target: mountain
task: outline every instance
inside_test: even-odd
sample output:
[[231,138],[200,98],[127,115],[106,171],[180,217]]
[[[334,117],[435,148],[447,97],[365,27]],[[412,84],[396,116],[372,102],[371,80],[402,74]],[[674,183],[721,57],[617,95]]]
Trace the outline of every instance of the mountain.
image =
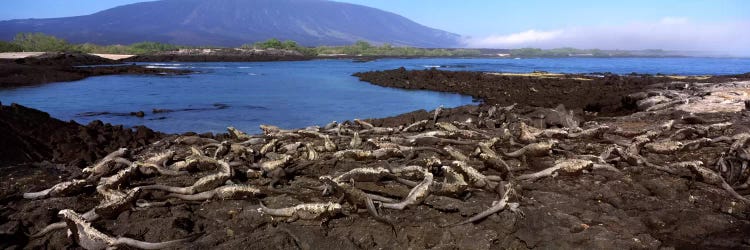
[[41,19],[23,19],[0,21],[0,40],[11,40],[18,32],[40,32],[63,38],[73,43],[126,44],[144,41],[152,41],[185,45],[235,46],[273,38],[294,40],[303,45],[311,46],[324,45],[348,45],[358,40],[365,40],[377,44],[384,43],[420,47],[453,47],[459,45],[459,35],[427,27],[396,14],[360,5],[320,0],[164,0],[126,5],[83,16]]

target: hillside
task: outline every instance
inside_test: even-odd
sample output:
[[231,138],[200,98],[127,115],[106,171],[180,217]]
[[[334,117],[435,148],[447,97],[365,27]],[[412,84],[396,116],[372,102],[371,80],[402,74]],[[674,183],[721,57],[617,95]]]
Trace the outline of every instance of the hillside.
[[233,0],[163,0],[121,6],[84,16],[42,19],[24,19],[0,21],[0,40],[11,40],[18,32],[41,32],[63,38],[73,43],[120,44],[149,41],[188,45],[238,46],[274,37],[283,40],[294,40],[305,46],[332,45],[347,45],[361,39],[368,42],[420,47],[453,47],[458,45],[458,35],[427,27],[395,14],[368,7],[352,4],[318,0],[259,0],[253,1]]

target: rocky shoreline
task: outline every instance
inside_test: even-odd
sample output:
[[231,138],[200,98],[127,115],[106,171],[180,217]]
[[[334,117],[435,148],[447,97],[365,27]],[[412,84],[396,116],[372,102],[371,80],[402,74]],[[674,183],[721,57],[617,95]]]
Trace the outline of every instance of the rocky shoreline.
[[[85,215],[95,229],[108,235],[152,242],[182,239],[190,241],[186,248],[386,248],[450,248],[469,249],[522,248],[750,248],[750,219],[747,183],[750,173],[746,166],[750,126],[745,104],[750,98],[749,75],[711,77],[621,76],[608,74],[574,75],[541,74],[501,75],[477,72],[414,71],[396,70],[356,74],[363,80],[382,86],[463,93],[484,100],[482,105],[427,111],[421,110],[389,118],[347,121],[326,126],[289,130],[263,125],[264,134],[247,135],[230,127],[225,135],[164,135],[142,128],[131,130],[96,122],[86,126],[54,120],[44,113],[15,105],[1,107],[0,122],[5,140],[0,167],[0,247],[61,248],[74,246],[61,229],[39,234],[44,227],[62,221],[57,212],[66,208]],[[62,182],[56,192],[38,193]],[[65,155],[77,148],[83,153]]]
[[145,75],[174,75],[192,73],[189,71],[183,70],[148,68],[142,66],[130,65],[124,65],[119,61],[111,60],[87,54],[67,53],[49,53],[38,57],[34,57],[11,60],[0,60],[0,88],[5,88],[35,85],[56,82],[75,81],[94,76],[126,74]]

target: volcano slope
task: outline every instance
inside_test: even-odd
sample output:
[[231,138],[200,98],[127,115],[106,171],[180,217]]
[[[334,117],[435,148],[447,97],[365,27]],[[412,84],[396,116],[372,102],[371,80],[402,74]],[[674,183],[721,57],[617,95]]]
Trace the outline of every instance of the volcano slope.
[[750,84],[744,76],[681,79],[645,76],[516,76],[453,72],[396,70],[361,74],[361,78],[380,85],[459,92],[486,100],[482,105],[414,112],[390,118],[348,121],[288,131],[274,126],[262,126],[263,134],[249,135],[230,127],[225,135],[167,135],[152,143],[113,151],[82,170],[63,163],[35,164],[3,164],[0,180],[4,188],[0,218],[0,242],[8,246],[63,248],[78,245],[65,236],[65,227],[57,212],[72,208],[102,234],[150,242],[185,239],[190,242],[176,247],[199,248],[450,248],[473,249],[508,248],[747,248],[749,227],[747,194],[748,124],[745,101],[750,99]]

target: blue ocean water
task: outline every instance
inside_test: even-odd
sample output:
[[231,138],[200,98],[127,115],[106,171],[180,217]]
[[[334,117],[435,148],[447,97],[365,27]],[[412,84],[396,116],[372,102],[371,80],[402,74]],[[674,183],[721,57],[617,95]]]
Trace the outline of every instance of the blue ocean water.
[[[623,74],[634,72],[692,75],[715,74],[733,74],[750,72],[750,59],[682,58],[569,58],[547,59],[431,59],[384,59],[361,63],[344,60],[320,60],[293,62],[191,63],[142,63],[150,67],[190,69],[199,73],[182,76],[133,76],[123,75],[94,77],[76,81],[0,90],[0,102],[6,104],[14,102],[45,111],[62,120],[73,120],[84,124],[96,120],[129,126],[142,125],[164,132],[222,132],[228,126],[234,126],[249,132],[258,132],[259,124],[271,124],[287,128],[297,128],[356,118],[386,117],[420,109],[433,109],[440,105],[451,107],[474,103],[470,96],[425,91],[413,91],[379,87],[359,80],[351,75],[356,72],[399,68],[416,69],[437,68],[445,70],[489,71],[498,72],[529,72],[537,70],[552,72],[573,73],[608,72]],[[146,116],[140,119],[126,113],[145,110]],[[168,109],[174,112],[152,113],[152,109]]]

